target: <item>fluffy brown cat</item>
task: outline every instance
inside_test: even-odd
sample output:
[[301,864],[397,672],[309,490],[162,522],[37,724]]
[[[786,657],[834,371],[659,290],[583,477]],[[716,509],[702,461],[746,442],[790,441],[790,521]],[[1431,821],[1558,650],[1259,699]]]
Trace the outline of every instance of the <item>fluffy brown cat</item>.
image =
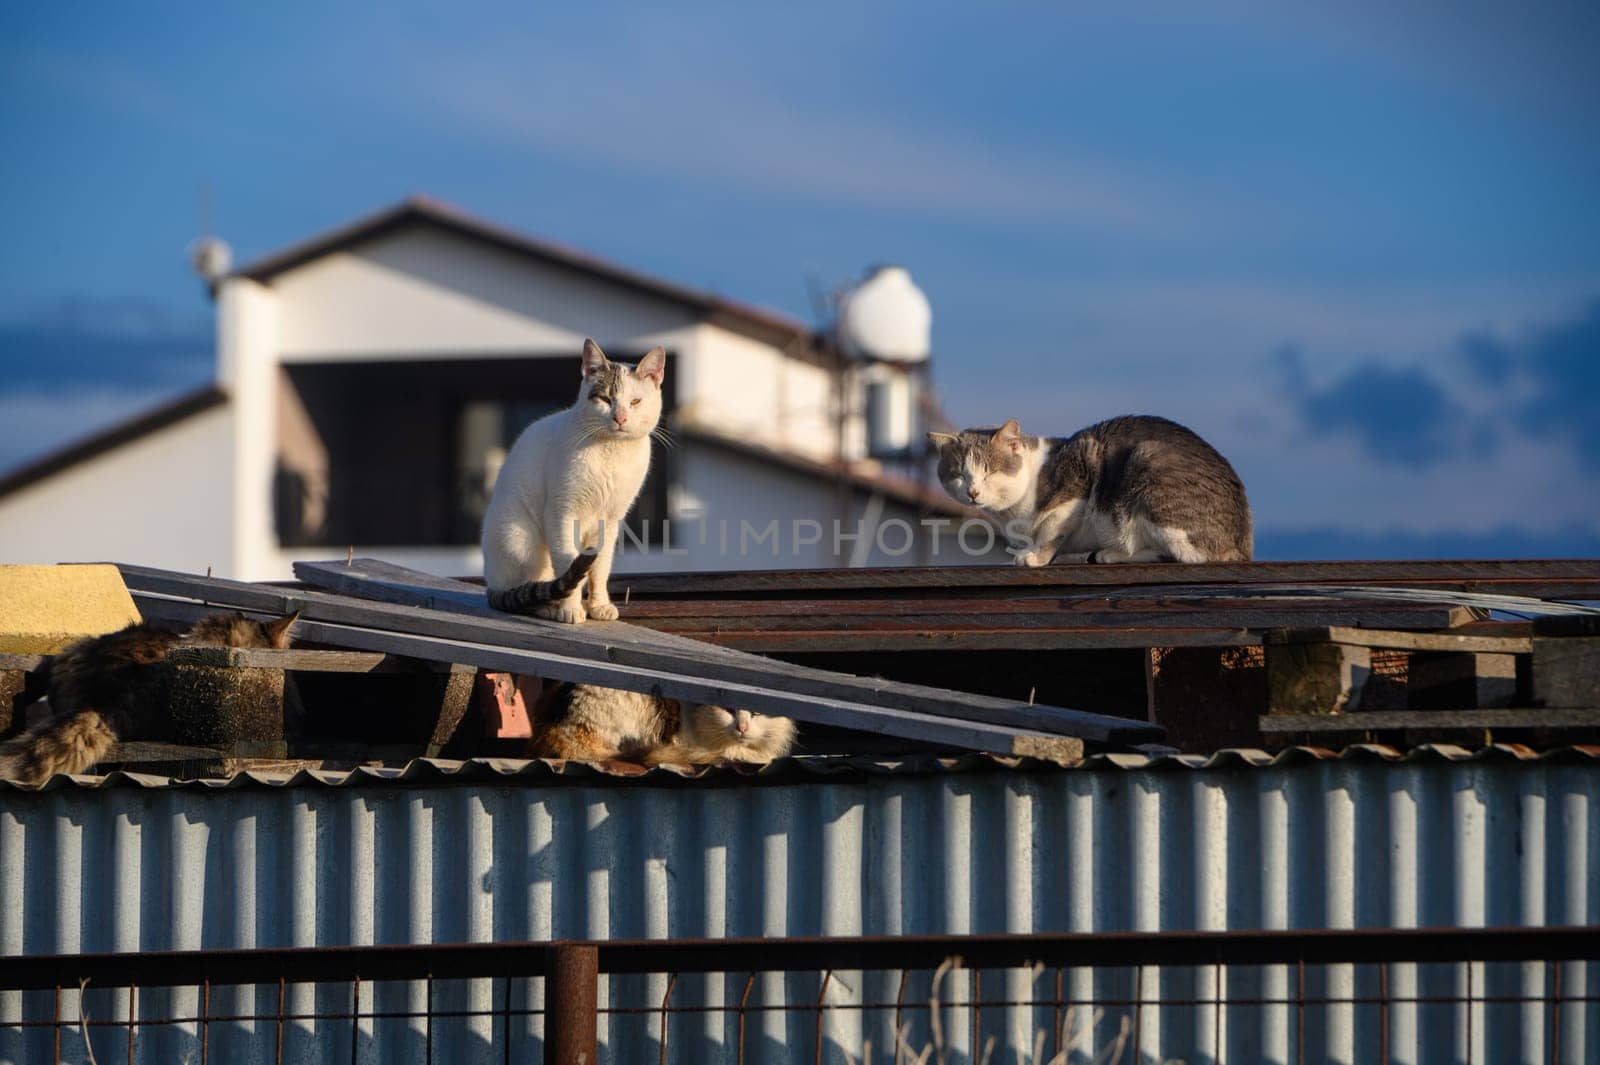
[[719,707],[592,685],[559,684],[539,700],[533,752],[536,756],[584,761],[624,760],[652,764],[712,764],[722,762],[764,764],[789,753],[797,732],[791,719]]
[[48,667],[47,690],[51,715],[47,721],[0,745],[0,776],[38,785],[57,773],[81,773],[103,757],[120,740],[136,739],[155,730],[165,712],[164,673],[159,667],[175,646],[213,646],[286,649],[296,614],[269,622],[256,622],[232,612],[205,617],[186,633],[165,632],[146,624],[135,624],[114,633],[80,640],[57,654]]

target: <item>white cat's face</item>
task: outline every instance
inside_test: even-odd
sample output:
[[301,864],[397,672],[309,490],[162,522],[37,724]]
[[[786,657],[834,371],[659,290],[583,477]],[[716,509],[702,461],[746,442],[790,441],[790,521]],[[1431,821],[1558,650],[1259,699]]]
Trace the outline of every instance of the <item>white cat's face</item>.
[[649,436],[659,423],[662,412],[662,390],[665,372],[665,352],[661,347],[652,348],[634,368],[611,362],[591,339],[585,342],[583,361],[583,383],[580,395],[580,406],[586,422],[597,437],[616,439],[636,439]]
[[938,450],[940,480],[948,494],[959,502],[992,511],[1006,510],[1021,501],[1029,491],[1031,476],[1023,457],[1027,446],[1014,420],[998,430],[969,429],[958,434],[928,433],[928,439]]

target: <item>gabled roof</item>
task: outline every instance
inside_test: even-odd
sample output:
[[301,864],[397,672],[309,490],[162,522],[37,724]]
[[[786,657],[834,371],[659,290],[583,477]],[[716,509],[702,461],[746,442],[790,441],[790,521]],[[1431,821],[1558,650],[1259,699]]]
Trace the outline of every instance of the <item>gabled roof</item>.
[[519,233],[471,215],[455,207],[424,196],[413,196],[397,205],[259,259],[234,272],[265,284],[276,276],[321,257],[412,226],[430,226],[522,256],[691,309],[707,321],[785,349],[800,357],[816,358],[820,348],[806,324],[785,315],[650,276],[556,242]]
[[214,385],[208,385],[175,398],[141,414],[93,434],[0,475],[0,498],[10,494],[78,464],[148,436],[226,403],[228,394]]

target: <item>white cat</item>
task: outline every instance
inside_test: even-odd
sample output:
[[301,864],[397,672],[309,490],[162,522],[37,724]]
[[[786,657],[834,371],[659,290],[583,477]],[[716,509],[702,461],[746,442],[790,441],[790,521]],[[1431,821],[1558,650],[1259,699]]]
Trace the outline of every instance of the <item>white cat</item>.
[[[632,368],[609,361],[594,340],[584,341],[581,384],[575,405],[534,422],[519,436],[500,471],[484,518],[482,538],[486,582],[491,607],[573,623],[619,617],[606,589],[621,524],[644,483],[651,457],[651,436],[661,418],[665,349],[654,347]],[[597,552],[583,585],[551,580],[555,574],[569,574],[585,547]]]

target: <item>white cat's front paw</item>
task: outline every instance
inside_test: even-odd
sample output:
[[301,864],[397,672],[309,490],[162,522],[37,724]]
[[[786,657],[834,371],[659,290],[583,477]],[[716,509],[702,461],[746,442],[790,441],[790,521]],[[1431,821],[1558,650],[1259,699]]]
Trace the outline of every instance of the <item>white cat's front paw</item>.
[[1017,564],[1026,567],[1038,567],[1046,565],[1050,562],[1051,554],[1047,551],[1037,549],[1030,551],[1015,554],[1015,560]]
[[617,620],[619,616],[619,609],[609,601],[599,602],[591,601],[587,607],[588,616],[591,620],[602,621],[610,621]]
[[589,617],[581,601],[574,597],[569,599],[540,605],[534,610],[535,616],[568,624],[578,624],[583,622]]

